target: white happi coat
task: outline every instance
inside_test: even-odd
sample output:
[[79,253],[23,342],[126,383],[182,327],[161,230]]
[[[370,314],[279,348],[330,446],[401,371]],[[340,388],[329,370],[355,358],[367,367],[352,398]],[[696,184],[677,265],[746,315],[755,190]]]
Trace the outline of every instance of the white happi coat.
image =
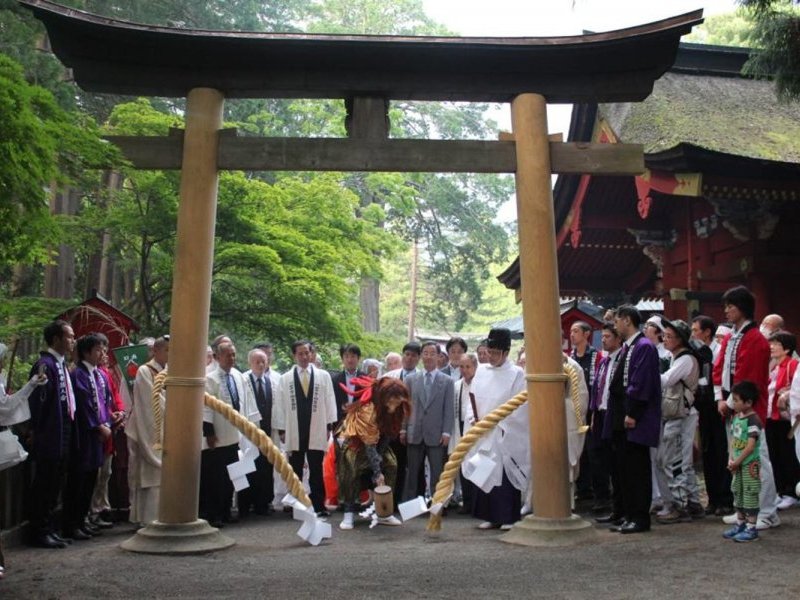
[[[203,421],[214,425],[214,433],[217,438],[217,447],[227,446],[238,443],[241,435],[237,429],[219,413],[204,405],[203,412]],[[236,386],[240,404],[239,413],[252,422],[258,424],[261,418],[251,387],[246,384],[242,373],[235,368],[231,368],[230,374]],[[206,392],[211,395],[232,406],[231,396],[225,381],[225,370],[218,368],[206,374]],[[205,436],[202,443],[202,450],[209,449]]]
[[[498,425],[504,434],[499,441],[499,448],[508,477],[514,486],[521,491],[526,492],[531,474],[529,411],[531,403],[530,397],[528,401]],[[569,382],[567,382],[564,398],[564,405],[566,421],[570,481],[572,482],[577,478],[579,461],[584,447],[585,433],[579,432],[579,428],[585,424],[585,418],[588,405],[588,391],[581,367],[574,359],[564,356],[565,363],[578,370],[578,398],[581,416],[578,422],[570,390]]]
[[[328,372],[309,364],[309,383],[313,372],[313,388],[308,389],[312,396],[312,403],[309,439],[309,450],[317,450],[326,451],[328,446],[328,424],[336,423],[337,417],[336,402],[331,378]],[[278,397],[274,400],[278,410],[273,412],[273,429],[285,430],[285,449],[290,452],[299,450],[299,436],[297,406],[297,397],[295,387],[295,372],[298,367],[295,366],[281,376]]]

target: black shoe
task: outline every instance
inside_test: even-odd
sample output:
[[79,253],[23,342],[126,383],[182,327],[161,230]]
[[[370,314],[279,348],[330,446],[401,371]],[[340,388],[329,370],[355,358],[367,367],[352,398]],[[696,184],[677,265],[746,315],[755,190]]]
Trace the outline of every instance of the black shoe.
[[87,522],[83,522],[85,523],[79,528],[85,532],[93,536],[98,536],[102,534],[100,528],[93,525]]
[[625,534],[632,534],[637,533],[646,532],[650,530],[649,526],[639,524],[635,522],[628,522],[620,527],[620,533]]
[[72,538],[59,535],[55,533],[51,533],[50,536],[54,538],[56,541],[66,543],[64,544],[68,545],[72,544],[74,540]]
[[67,536],[73,539],[78,541],[82,541],[92,539],[93,536],[88,532],[81,528],[77,528],[67,533]]
[[597,501],[591,508],[592,513],[598,515],[606,515],[612,510],[612,506],[609,502]]
[[735,511],[732,506],[721,506],[716,508],[715,515],[718,516],[726,516],[734,513]]
[[623,519],[622,523],[620,523],[611,527],[610,527],[609,531],[614,532],[621,532],[623,528],[631,523],[631,522],[627,521]]
[[624,520],[624,517],[613,513],[600,517],[596,517],[595,520],[598,523],[605,524],[609,524],[617,526],[623,524]]
[[330,517],[331,514],[328,510],[324,509],[318,512],[317,511],[316,516],[321,518]]
[[68,545],[64,542],[56,540],[52,535],[48,534],[44,534],[35,538],[33,545],[42,548],[57,549],[64,548]]
[[713,515],[716,513],[717,507],[713,504],[709,503],[706,507],[705,510],[705,514],[708,515]]
[[224,527],[224,524],[222,520],[216,519],[218,520],[210,520],[209,523],[210,526],[213,527],[220,529]]

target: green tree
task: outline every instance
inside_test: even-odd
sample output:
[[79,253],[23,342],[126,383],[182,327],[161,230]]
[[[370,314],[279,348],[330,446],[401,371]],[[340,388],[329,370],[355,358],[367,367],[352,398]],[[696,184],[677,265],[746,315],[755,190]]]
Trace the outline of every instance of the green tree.
[[47,197],[54,186],[85,181],[87,166],[104,162],[112,163],[115,152],[100,140],[99,131],[91,119],[84,114],[64,111],[48,91],[25,81],[22,66],[0,53],[0,129],[3,133],[0,143],[0,264],[45,262],[49,259],[48,249],[60,239],[57,219],[50,214]]
[[797,0],[740,0],[740,4],[748,10],[754,22],[751,38],[755,47],[760,50],[752,54],[745,67],[745,73],[760,77],[774,78],[778,98],[787,101],[800,99],[800,7]]
[[691,33],[683,37],[683,41],[698,43],[739,47],[751,47],[753,43],[751,38],[753,23],[749,16],[746,12],[739,10],[734,12],[708,16],[702,24],[692,29]]

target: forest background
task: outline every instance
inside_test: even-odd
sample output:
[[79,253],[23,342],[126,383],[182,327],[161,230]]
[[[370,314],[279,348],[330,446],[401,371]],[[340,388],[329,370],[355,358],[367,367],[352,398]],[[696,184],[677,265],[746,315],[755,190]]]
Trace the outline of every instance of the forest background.
[[[275,344],[282,364],[288,361],[287,347],[296,338],[310,338],[319,344],[327,367],[338,367],[338,344],[359,342],[365,356],[379,356],[401,347],[414,331],[485,333],[493,322],[518,314],[513,295],[494,279],[516,251],[515,222],[502,222],[497,216],[514,192],[511,176],[457,174],[223,172],[220,179],[210,321],[210,334],[229,333],[245,351],[252,342],[268,340]],[[170,324],[171,295],[179,174],[171,171],[139,171],[128,167],[102,134],[163,135],[183,125],[183,99],[130,97],[84,93],[70,79],[70,73],[50,54],[43,27],[13,0],[0,0],[0,239],[0,340],[28,339],[34,347],[44,322],[97,291],[139,323],[142,336],[166,333]],[[185,28],[285,32],[424,35],[458,35],[425,16],[421,0],[161,0],[61,0],[62,4],[106,16],[143,23]],[[343,100],[226,100],[225,127],[236,127],[240,135],[329,137],[345,135]],[[489,115],[499,107],[480,104],[393,101],[390,108],[392,137],[447,139],[497,139],[498,127]],[[704,42],[746,44],[750,25],[742,16],[712,17],[694,36]]]

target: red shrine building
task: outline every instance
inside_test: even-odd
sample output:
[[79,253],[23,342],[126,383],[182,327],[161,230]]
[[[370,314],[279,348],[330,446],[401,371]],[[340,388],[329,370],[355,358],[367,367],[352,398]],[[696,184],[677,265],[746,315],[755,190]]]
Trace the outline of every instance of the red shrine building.
[[[723,321],[721,294],[734,285],[745,285],[755,293],[757,318],[772,312],[783,315],[790,330],[800,327],[800,224],[800,103],[780,104],[776,98],[772,83],[739,75],[749,52],[745,49],[682,43],[674,66],[655,83],[653,93],[642,103],[590,104],[574,105],[568,140],[644,144],[646,172],[639,176],[560,175],[553,190],[557,238],[560,290],[561,296],[587,296],[600,305],[611,306],[645,297],[663,299],[665,315],[680,319],[703,313]],[[520,287],[517,261],[498,277],[508,288]]]

